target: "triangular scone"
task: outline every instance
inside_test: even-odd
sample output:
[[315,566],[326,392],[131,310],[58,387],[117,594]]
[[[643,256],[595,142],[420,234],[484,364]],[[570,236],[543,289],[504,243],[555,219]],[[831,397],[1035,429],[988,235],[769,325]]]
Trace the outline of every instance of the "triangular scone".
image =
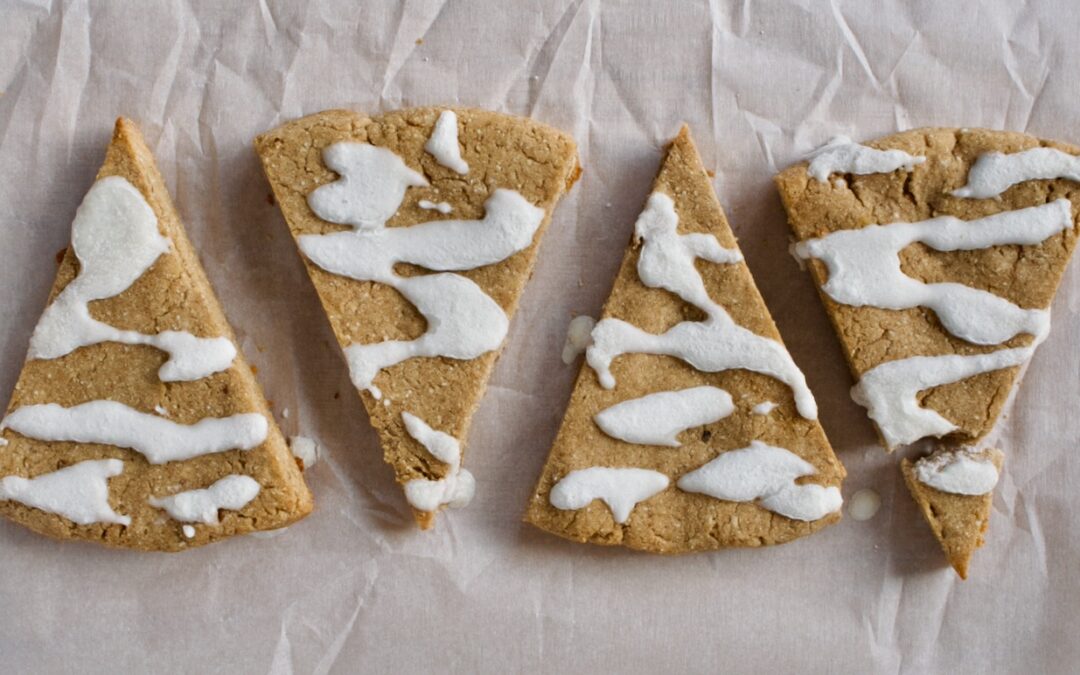
[[373,117],[344,110],[327,111],[296,120],[256,138],[255,145],[272,188],[349,364],[351,377],[381,438],[385,460],[393,467],[421,527],[429,528],[439,508],[466,503],[471,496],[472,478],[461,466],[461,447],[535,260],[536,250],[556,203],[580,175],[575,144],[567,135],[532,120],[473,109],[416,108]]
[[971,444],[987,434],[1000,414],[1022,365],[1049,328],[1049,307],[1077,240],[1077,183],[1067,177],[1080,177],[1080,149],[1015,133],[982,130],[921,129],[883,138],[863,146],[841,137],[828,144],[805,163],[791,167],[775,178],[796,239],[795,254],[806,259],[857,382],[852,396],[870,412],[885,446],[890,449],[930,435]]
[[975,550],[983,545],[991,511],[993,490],[1003,465],[1003,454],[994,448],[979,452],[962,450],[942,450],[913,462],[907,459],[902,460],[902,472],[910,492],[941,545],[950,563],[962,579],[966,579],[969,562]]
[[312,498],[247,363],[236,349],[234,336],[184,230],[147,146],[132,121],[120,118],[99,175],[78,210],[72,228],[72,243],[61,263],[49,302],[31,338],[29,355],[0,428],[0,513],[43,534],[144,550],[178,551],[233,535],[282,527],[302,518],[312,510]]
[[560,429],[525,517],[528,522],[567,539],[666,553],[782,543],[811,533],[840,519],[840,485],[845,473],[818,423],[816,405],[803,376],[787,352],[742,257],[687,128],[683,127],[667,153],[597,327]]

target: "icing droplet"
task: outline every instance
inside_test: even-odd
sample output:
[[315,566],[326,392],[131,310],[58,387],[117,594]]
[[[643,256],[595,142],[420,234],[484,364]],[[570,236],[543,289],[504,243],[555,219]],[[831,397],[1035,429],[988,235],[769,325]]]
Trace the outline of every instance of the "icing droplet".
[[0,480],[0,499],[16,501],[28,506],[59,515],[79,525],[87,525],[95,523],[114,523],[126,526],[131,524],[130,517],[117,514],[109,504],[108,479],[123,473],[123,461],[116,459],[84,461],[31,479],[17,476],[7,476]]
[[848,510],[850,516],[857,521],[865,521],[873,518],[881,507],[881,498],[879,494],[871,489],[863,489],[858,491],[850,498]]
[[611,437],[631,443],[675,447],[681,446],[676,436],[684,431],[720,420],[730,415],[734,410],[732,399],[728,392],[712,386],[700,386],[681,390],[660,392],[625,401],[610,407],[597,414],[594,419],[598,426]]
[[880,150],[856,143],[846,136],[839,135],[811,154],[811,160],[807,170],[808,174],[820,182],[827,182],[829,175],[835,173],[863,175],[881,173],[890,173],[901,168],[909,172],[917,165],[922,164],[926,158],[921,156],[913,156],[900,150]]
[[982,373],[1020,365],[1030,357],[1033,348],[1002,349],[988,354],[964,355],[919,356],[885,362],[865,372],[850,393],[854,401],[868,410],[868,415],[874,420],[889,448],[910,443],[927,436],[939,437],[958,429],[955,425],[933,410],[921,407],[917,398],[918,393],[934,387],[955,382]]
[[839,488],[811,484],[798,484],[794,482],[797,478],[814,475],[816,471],[813,465],[786,449],[772,446],[755,440],[747,447],[725,452],[701,467],[682,476],[678,481],[678,487],[687,492],[702,493],[721,500],[744,502],[759,500],[760,506],[792,519],[804,521],[817,520],[840,509],[842,500]]
[[589,365],[596,371],[602,386],[610,390],[616,383],[610,367],[614,358],[627,353],[643,353],[669,355],[681,359],[700,371],[711,372],[742,368],[771,376],[785,383],[792,389],[800,415],[809,419],[817,418],[817,406],[802,373],[779,342],[758,335],[736,324],[724,309],[710,298],[693,262],[699,258],[722,264],[731,264],[742,260],[738,251],[721,247],[715,237],[701,233],[677,235],[678,218],[671,197],[655,191],[650,197],[635,226],[636,234],[643,242],[638,263],[638,276],[646,286],[666,289],[705,312],[706,321],[679,323],[662,335],[650,334],[619,319],[602,319],[592,332],[593,344],[586,352]]
[[318,459],[318,453],[319,447],[314,440],[303,436],[293,436],[290,440],[290,448],[293,455],[301,461],[305,470],[314,465]]
[[240,510],[253,500],[260,491],[260,484],[249,476],[235,475],[226,476],[205,489],[195,489],[160,498],[151,497],[147,500],[151,506],[163,509],[174,519],[183,522],[199,522],[210,525],[219,525],[219,509]]
[[975,250],[1003,244],[1037,244],[1073,225],[1069,200],[1061,199],[1045,205],[1010,211],[970,221],[945,216],[914,223],[899,222],[887,225],[871,225],[857,230],[840,230],[821,238],[802,242],[795,248],[801,257],[820,259],[829,269],[829,278],[821,290],[837,302],[857,307],[868,306],[899,310],[922,306],[933,310],[947,331],[974,344],[998,344],[1020,333],[1027,333],[1042,339],[1050,329],[1048,310],[1022,308],[990,292],[954,283],[924,283],[903,273],[899,256],[901,250],[918,241],[940,251]]
[[186,524],[182,526],[182,532],[185,537],[189,539],[194,538],[196,531],[194,527]]
[[447,202],[433,202],[426,199],[422,199],[417,202],[419,207],[426,210],[434,210],[444,214],[448,214],[452,212],[452,206]]
[[940,451],[918,460],[914,466],[914,472],[917,479],[924,484],[944,492],[963,495],[981,495],[991,492],[998,482],[999,472],[991,459],[984,454],[979,454],[966,449],[960,449],[953,451]]
[[78,208],[72,228],[72,246],[80,264],[79,273],[44,311],[31,338],[28,359],[51,359],[63,356],[79,348],[105,342],[150,345],[169,353],[169,360],[158,370],[161,381],[191,381],[227,369],[236,355],[235,346],[226,338],[199,338],[187,332],[167,331],[153,335],[118,329],[92,318],[88,308],[89,302],[112,297],[124,291],[146,272],[155,261],[170,248],[170,241],[159,233],[156,215],[141,193],[125,179],[114,175],[96,181]]
[[410,436],[419,442],[438,460],[449,465],[449,470],[445,477],[439,480],[415,479],[408,481],[404,487],[407,500],[418,511],[435,512],[442,504],[454,508],[467,506],[475,494],[475,480],[470,472],[460,467],[461,457],[461,449],[458,440],[443,432],[434,430],[421,419],[407,412],[402,412],[402,419]]
[[595,318],[585,315],[581,315],[573,318],[569,323],[565,342],[562,351],[562,359],[565,365],[570,365],[591,343],[591,332],[596,324]]
[[259,413],[239,414],[223,418],[205,418],[192,425],[183,425],[155,415],[141,412],[115,401],[95,400],[68,408],[55,404],[28,405],[15,410],[3,420],[2,425],[24,435],[46,441],[67,441],[104,444],[136,450],[152,464],[162,464],[232,449],[249,450],[261,444],[266,438],[268,427],[266,419]]
[[656,471],[638,468],[623,468],[592,467],[571,472],[552,487],[549,496],[550,504],[561,510],[575,510],[583,508],[596,499],[600,499],[609,507],[616,523],[625,524],[628,520],[631,512],[637,504],[654,496],[665,489],[669,483],[668,477]]
[[770,414],[772,410],[776,408],[777,404],[771,401],[765,401],[755,405],[752,409],[752,413],[756,415],[766,415]]
[[432,133],[424,148],[429,153],[435,158],[437,162],[461,175],[466,175],[470,169],[468,165],[462,158],[458,143],[457,117],[455,111],[445,110],[440,113]]
[[[323,235],[303,235],[297,240],[302,251],[315,264],[332,273],[364,281],[382,282],[398,290],[427,319],[428,331],[417,340],[348,345],[345,352],[354,386],[369,390],[376,399],[382,398],[373,380],[380,370],[411,358],[440,356],[469,361],[499,347],[510,325],[504,310],[474,282],[460,275],[446,273],[401,277],[393,271],[396,264],[406,262],[437,272],[460,271],[496,263],[530,246],[545,213],[512,190],[496,189],[485,203],[485,217],[480,220],[437,220],[406,227],[385,228],[385,221],[399,208],[407,181],[396,185],[392,208],[388,200],[363,218],[349,214],[365,199],[386,200],[386,194],[370,195],[369,184],[378,184],[382,175],[402,170],[404,164],[397,156],[384,150],[380,162],[357,162],[337,165],[341,180],[318,188],[308,199],[317,216],[334,222],[367,223],[360,229]],[[341,146],[374,147],[353,143],[341,143],[328,147],[327,154]],[[383,221],[376,221],[370,216],[375,210]],[[333,191],[325,198],[319,195],[325,190]]]
[[955,197],[981,199],[996,197],[1014,185],[1031,180],[1066,178],[1075,181],[1080,181],[1080,158],[1056,149],[1040,147],[1009,154],[993,152],[981,154],[969,171],[966,185],[952,192]]

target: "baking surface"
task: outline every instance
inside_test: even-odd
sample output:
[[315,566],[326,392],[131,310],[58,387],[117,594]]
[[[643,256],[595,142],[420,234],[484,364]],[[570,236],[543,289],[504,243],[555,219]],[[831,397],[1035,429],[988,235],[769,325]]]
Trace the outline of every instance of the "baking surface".
[[[985,126],[1080,143],[1077,23],[1080,13],[1071,3],[752,2],[714,3],[478,2],[407,2],[354,9],[317,2],[221,5],[217,3],[4,4],[0,12],[0,404],[6,404],[55,272],[54,255],[67,244],[74,211],[98,169],[117,114],[140,123],[216,290],[285,432],[315,437],[324,453],[308,474],[317,512],[275,538],[240,538],[180,555],[140,554],[49,541],[9,522],[0,523],[0,654],[8,671],[311,672],[398,671],[515,672],[656,671],[1067,672],[1080,662],[1077,528],[1080,425],[1080,264],[1072,262],[1053,307],[1054,329],[1036,355],[1000,432],[1007,466],[996,493],[987,546],[974,556],[969,582],[957,580],[903,485],[896,456],[880,451],[864,411],[849,400],[850,377],[811,281],[787,254],[788,232],[771,176],[838,132],[861,140],[917,126]],[[740,245],[789,348],[818,397],[823,425],[849,472],[844,495],[869,487],[882,494],[883,508],[869,522],[845,521],[782,547],[665,558],[571,544],[519,522],[577,374],[559,359],[567,322],[575,314],[599,312],[668,140],[688,121]],[[255,135],[289,119],[335,106],[377,112],[428,104],[461,104],[533,116],[576,137],[585,173],[557,210],[468,443],[467,463],[479,483],[472,506],[441,516],[435,531],[419,533],[377,442],[249,142]]]

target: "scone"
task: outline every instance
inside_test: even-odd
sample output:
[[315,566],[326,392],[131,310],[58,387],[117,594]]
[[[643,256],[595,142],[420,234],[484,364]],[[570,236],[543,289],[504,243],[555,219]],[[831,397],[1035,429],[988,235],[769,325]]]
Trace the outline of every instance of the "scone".
[[247,363],[235,347],[234,336],[184,230],[150,152],[133,122],[120,118],[99,175],[77,211],[72,228],[72,244],[64,255],[48,304],[32,336],[26,364],[17,381],[6,417],[0,423],[0,513],[46,535],[143,550],[178,551],[237,534],[283,527],[310,513],[312,498]]
[[[795,253],[806,260],[857,382],[852,397],[866,408],[889,450],[930,435],[974,444],[994,426],[1022,365],[1049,328],[1049,306],[1077,240],[1077,183],[1045,174],[1046,162],[1071,162],[1079,149],[1015,133],[980,130],[924,129],[895,134],[864,146],[840,139],[826,146],[808,162],[791,167],[775,178],[796,240]],[[1033,174],[1014,173],[1029,164]],[[1021,152],[1032,149],[1050,156]]]
[[416,108],[373,117],[344,110],[327,111],[296,120],[258,137],[254,143],[275,195],[348,362],[350,374],[380,438],[386,462],[392,466],[421,527],[430,528],[439,509],[467,504],[473,493],[473,478],[461,465],[464,440],[534,263],[536,250],[556,203],[580,175],[575,145],[567,135],[531,120],[474,109]]
[[[794,253],[806,260],[857,382],[851,396],[867,410],[887,450],[927,437],[943,438],[949,444],[977,444],[995,425],[1024,365],[1050,329],[1049,307],[1077,241],[1080,165],[1079,149],[1017,133],[960,129],[924,129],[900,133],[861,146],[841,136],[809,158],[775,177],[796,240]],[[931,500],[905,469],[912,491],[961,576],[987,522],[990,496],[944,499],[940,489]]]
[[526,514],[528,523],[574,541],[623,546],[658,553],[678,553],[734,546],[781,544],[840,520],[840,485],[845,474],[817,420],[817,406],[803,375],[785,348],[739,250],[686,126],[671,145],[641,216],[600,320],[595,327],[566,414]]
[[909,490],[942,547],[949,562],[962,579],[966,579],[969,562],[975,550],[983,545],[985,533],[988,527],[992,503],[992,493],[1003,465],[1003,453],[996,449],[977,451],[966,449],[943,449],[913,462],[907,459],[902,460],[902,472]]

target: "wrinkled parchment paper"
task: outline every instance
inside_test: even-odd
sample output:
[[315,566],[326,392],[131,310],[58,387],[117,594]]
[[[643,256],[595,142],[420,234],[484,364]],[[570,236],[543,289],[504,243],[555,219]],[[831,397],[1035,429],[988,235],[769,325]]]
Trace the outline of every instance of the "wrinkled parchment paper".
[[[248,537],[177,555],[141,554],[53,542],[7,522],[0,523],[0,666],[5,672],[601,672],[1066,672],[1080,665],[1079,485],[1080,263],[1074,260],[1054,306],[1054,331],[1035,357],[1002,432],[1008,466],[996,493],[988,545],[976,555],[969,582],[956,579],[902,484],[895,457],[880,451],[864,413],[848,397],[850,377],[811,283],[787,254],[788,230],[770,176],[838,132],[864,139],[920,125],[988,126],[1080,143],[1079,12],[1072,2],[713,2],[411,2],[332,6],[321,2],[50,3],[25,0],[0,5],[0,403],[6,402],[54,275],[54,253],[66,245],[74,209],[93,180],[117,114],[134,117],[147,137],[201,257],[286,432],[317,438],[324,454],[307,476],[318,502],[315,514],[274,538]],[[668,138],[689,122],[758,284],[821,405],[823,424],[850,473],[844,493],[876,489],[885,504],[872,521],[845,520],[819,534],[778,548],[664,558],[566,543],[519,523],[577,372],[559,359],[568,319],[599,312]],[[252,136],[291,118],[336,106],[371,111],[451,102],[535,117],[573,133],[579,145],[585,176],[559,208],[469,440],[467,463],[478,479],[478,496],[469,508],[441,516],[435,532],[418,533],[351,386],[341,356],[250,147]]]

